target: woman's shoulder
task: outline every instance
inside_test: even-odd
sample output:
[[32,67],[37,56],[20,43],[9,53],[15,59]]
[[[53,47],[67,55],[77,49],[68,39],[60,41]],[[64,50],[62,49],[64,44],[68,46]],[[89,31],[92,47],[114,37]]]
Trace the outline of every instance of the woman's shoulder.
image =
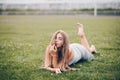
[[68,59],[71,60],[72,59],[74,54],[72,50],[70,49],[72,48],[69,48],[69,52]]
[[69,48],[69,55],[73,54],[73,52],[71,48]]
[[69,53],[72,51],[70,47],[69,49]]

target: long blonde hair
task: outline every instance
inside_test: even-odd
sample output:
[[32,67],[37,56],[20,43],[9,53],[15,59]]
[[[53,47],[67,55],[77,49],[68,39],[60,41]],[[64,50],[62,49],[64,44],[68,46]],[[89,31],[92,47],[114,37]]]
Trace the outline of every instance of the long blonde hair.
[[63,46],[61,48],[60,53],[58,53],[58,50],[57,53],[60,54],[61,52],[61,56],[59,55],[58,56],[58,62],[62,62],[61,63],[59,66],[62,71],[64,71],[67,67],[68,66],[66,62],[68,56],[69,50],[69,39],[67,33],[62,30],[59,30],[55,32],[52,37],[50,43],[50,45],[53,45],[55,43],[55,39],[58,33],[60,33],[63,37]]

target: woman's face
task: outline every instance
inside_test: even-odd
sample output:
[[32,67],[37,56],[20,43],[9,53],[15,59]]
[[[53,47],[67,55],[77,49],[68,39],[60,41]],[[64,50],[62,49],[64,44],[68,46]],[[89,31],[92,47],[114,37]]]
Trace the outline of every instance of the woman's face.
[[56,36],[55,40],[55,44],[57,48],[59,48],[63,46],[63,35],[62,37],[61,33],[58,33]]

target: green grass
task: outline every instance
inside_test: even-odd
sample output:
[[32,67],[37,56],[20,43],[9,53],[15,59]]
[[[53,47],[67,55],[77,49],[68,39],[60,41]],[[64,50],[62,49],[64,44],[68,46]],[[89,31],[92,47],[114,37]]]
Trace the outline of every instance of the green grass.
[[[97,17],[69,16],[0,16],[0,80],[120,80],[120,30],[120,17],[104,17],[106,16],[101,17]],[[75,71],[65,72],[61,74],[57,75],[49,71],[40,69],[40,67],[43,63],[45,49],[48,44],[53,33],[57,30],[61,29],[67,32],[69,36],[70,40],[71,43],[75,42],[79,43],[80,41],[79,37],[77,35],[77,31],[75,26],[77,22],[80,22],[84,24],[84,27],[87,38],[90,44],[94,44],[97,48],[98,54],[95,54],[95,60],[92,61],[82,62],[71,66],[73,67],[80,68],[80,71]]]

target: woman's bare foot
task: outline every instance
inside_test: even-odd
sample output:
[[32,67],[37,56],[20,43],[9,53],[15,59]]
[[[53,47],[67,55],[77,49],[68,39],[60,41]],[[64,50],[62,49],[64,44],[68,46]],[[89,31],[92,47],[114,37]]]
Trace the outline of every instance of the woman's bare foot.
[[83,24],[77,23],[78,33],[78,34],[80,37],[84,36]]
[[93,45],[91,45],[90,50],[92,54],[93,52],[93,54],[97,52],[95,46]]

